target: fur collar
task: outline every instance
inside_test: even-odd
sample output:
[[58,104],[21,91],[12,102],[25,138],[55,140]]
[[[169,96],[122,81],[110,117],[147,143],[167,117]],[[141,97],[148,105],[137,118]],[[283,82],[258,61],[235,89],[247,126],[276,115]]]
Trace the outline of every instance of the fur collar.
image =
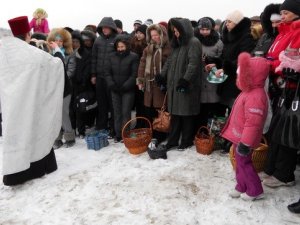
[[212,30],[211,31],[210,35],[206,37],[199,33],[199,29],[197,28],[196,27],[194,34],[195,32],[195,37],[197,37],[201,43],[202,44],[205,46],[213,46],[218,42],[220,38],[218,33],[216,31]]
[[241,20],[241,22],[236,25],[230,33],[225,25],[222,36],[223,38],[223,43],[230,43],[234,42],[239,39],[246,34],[251,34],[250,25],[251,27],[251,22],[249,18],[245,17]]

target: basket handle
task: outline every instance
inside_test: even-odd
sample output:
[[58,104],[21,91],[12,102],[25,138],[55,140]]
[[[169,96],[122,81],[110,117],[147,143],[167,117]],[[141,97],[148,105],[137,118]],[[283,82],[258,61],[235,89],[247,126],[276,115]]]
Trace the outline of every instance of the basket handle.
[[148,122],[150,130],[151,130],[151,135],[152,133],[152,125],[151,123],[147,118],[143,117],[136,117],[132,119],[127,122],[122,129],[122,137],[124,140],[124,133],[127,126],[133,121],[140,119],[146,120]]
[[261,139],[263,140],[262,144],[263,143],[267,145],[268,145],[268,143],[266,138],[263,134]]
[[197,134],[200,134],[201,129],[203,128],[207,130],[209,136],[210,134],[209,130],[207,126],[202,126],[198,129]]

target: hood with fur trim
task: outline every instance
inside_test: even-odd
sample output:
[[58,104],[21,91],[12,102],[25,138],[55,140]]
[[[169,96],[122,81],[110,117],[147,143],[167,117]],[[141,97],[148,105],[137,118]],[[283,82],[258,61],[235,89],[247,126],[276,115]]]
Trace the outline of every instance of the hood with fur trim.
[[265,81],[269,74],[270,66],[270,64],[268,60],[262,57],[251,57],[250,53],[244,52],[243,52],[239,55],[238,60],[238,65],[237,74],[238,74],[237,78],[236,83],[238,87],[241,91],[249,91],[255,88],[263,88],[265,84]]
[[[183,45],[187,45],[192,37],[194,36],[194,31],[191,23],[189,19],[183,18],[171,18],[168,23],[168,32],[169,38],[171,42],[171,46],[175,48],[180,46]],[[174,34],[174,26],[179,31],[180,35],[178,41]]]
[[150,35],[151,30],[156,30],[160,36],[161,43],[161,47],[166,46],[168,43],[168,37],[166,28],[162,25],[158,24],[153,24],[149,26],[146,31],[146,40],[147,44],[153,44],[153,41],[151,39],[151,33]]
[[63,47],[64,47],[67,54],[71,54],[73,52],[72,45],[72,37],[70,33],[71,32],[69,32],[63,28],[53,28],[48,35],[47,40],[48,42],[53,41],[55,41],[55,39],[57,35],[61,36],[61,37],[63,41]]
[[262,14],[261,15],[261,22],[264,32],[268,34],[270,37],[274,37],[278,34],[278,30],[277,32],[274,32],[274,30],[272,27],[272,23],[270,19],[271,15],[274,14],[280,14],[280,10],[279,9],[281,4],[270,4],[266,6]]
[[112,29],[113,33],[117,34],[117,27],[112,17],[103,17],[103,18],[100,22],[97,27],[97,31],[99,35],[103,35],[102,28],[104,27],[108,27]]

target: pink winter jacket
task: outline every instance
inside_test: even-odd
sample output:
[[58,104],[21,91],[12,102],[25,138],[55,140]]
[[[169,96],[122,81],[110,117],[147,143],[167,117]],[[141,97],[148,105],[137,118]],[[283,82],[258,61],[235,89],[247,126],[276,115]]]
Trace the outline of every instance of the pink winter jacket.
[[259,57],[250,58],[251,56],[247,53],[241,53],[238,59],[238,78],[237,85],[242,92],[240,94],[235,101],[230,115],[225,126],[222,131],[221,135],[224,138],[235,144],[241,142],[255,149],[259,144],[261,140],[264,125],[268,110],[268,98],[264,88],[265,81],[269,73],[270,65],[266,59]]
[[48,23],[47,19],[42,19],[40,26],[39,24],[38,26],[35,18],[33,18],[30,22],[30,28],[33,29],[34,32],[38,32],[42,33],[47,34],[50,32]]

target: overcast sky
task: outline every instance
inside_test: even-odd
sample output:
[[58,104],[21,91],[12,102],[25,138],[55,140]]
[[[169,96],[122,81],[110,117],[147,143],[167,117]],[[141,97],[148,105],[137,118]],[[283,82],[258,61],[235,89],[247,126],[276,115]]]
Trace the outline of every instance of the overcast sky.
[[133,21],[137,19],[144,21],[149,18],[153,19],[155,24],[161,21],[167,21],[172,17],[185,17],[193,20],[197,20],[202,17],[207,16],[214,18],[225,19],[227,14],[236,9],[240,10],[244,15],[249,17],[260,14],[263,10],[265,6],[271,3],[282,3],[284,0],[183,0],[179,1],[171,0],[149,0],[145,1],[141,0],[85,0],[74,1],[68,0],[6,0],[2,0],[0,11],[0,27],[9,28],[7,20],[18,16],[27,15],[31,20],[32,14],[36,8],[44,8],[48,13],[48,19],[50,28],[70,26],[74,29],[83,29],[88,24],[93,24],[98,25],[101,19],[105,16],[111,16],[115,19],[119,19],[123,21],[124,30],[131,31],[132,27]]

